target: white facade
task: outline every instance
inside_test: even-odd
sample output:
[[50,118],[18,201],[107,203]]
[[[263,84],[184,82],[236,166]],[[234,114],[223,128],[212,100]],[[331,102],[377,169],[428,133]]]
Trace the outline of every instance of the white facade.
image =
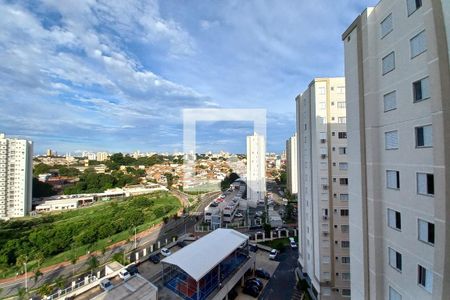
[[96,155],[96,160],[99,161],[106,161],[108,158],[108,153],[106,152],[97,152]]
[[348,219],[348,195],[347,186],[348,182],[346,149],[347,145],[346,133],[345,78],[316,78],[310,84],[307,90],[296,98],[298,166],[299,248],[299,262],[302,272],[311,283],[311,289],[310,294],[319,299],[344,299],[350,295],[350,273]]
[[33,153],[32,142],[27,140],[6,138],[4,134],[0,134],[0,219],[5,219],[17,217],[22,217],[28,214],[31,210],[32,198],[32,161]]
[[265,156],[265,136],[259,135],[255,134],[251,136],[247,136],[247,195],[248,203],[250,207],[256,207],[259,200],[265,200],[266,184],[266,179],[265,175],[266,171]]
[[292,195],[297,194],[298,190],[298,175],[297,152],[297,136],[296,134],[290,138],[286,142],[286,163],[287,185],[287,189]]
[[381,0],[375,8],[368,8],[356,19],[343,35],[345,50],[345,68],[347,95],[349,174],[351,265],[352,282],[351,289],[353,299],[450,299],[450,204],[450,75],[449,52],[450,28],[450,1],[430,0]]

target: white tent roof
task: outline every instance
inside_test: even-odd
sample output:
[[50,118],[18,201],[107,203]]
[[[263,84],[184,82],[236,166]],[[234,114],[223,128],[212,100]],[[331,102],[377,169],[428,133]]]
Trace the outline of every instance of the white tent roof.
[[198,281],[246,241],[247,241],[249,237],[235,230],[219,228],[213,231],[207,235],[181,249],[170,256],[163,259],[162,262],[178,266],[180,268],[194,279]]

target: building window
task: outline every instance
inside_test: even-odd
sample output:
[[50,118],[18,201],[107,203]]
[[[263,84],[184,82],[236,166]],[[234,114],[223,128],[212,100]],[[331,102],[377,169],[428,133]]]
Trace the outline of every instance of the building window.
[[389,247],[388,246],[389,264],[390,266],[400,271],[402,270],[402,257],[401,253],[400,253]]
[[350,297],[351,295],[351,289],[342,289],[342,296],[346,297]]
[[349,264],[350,262],[350,257],[343,256],[342,258],[341,256],[341,263],[344,264]]
[[390,287],[389,288],[389,300],[402,300],[402,298],[401,294],[397,292],[394,288]]
[[384,108],[384,112],[385,112],[396,109],[397,106],[396,101],[396,91],[393,91],[383,96]]
[[432,147],[432,125],[427,125],[425,126],[416,127],[415,129],[416,137],[416,147]]
[[338,117],[338,124],[346,124],[346,117]]
[[380,23],[381,37],[382,38],[383,38],[390,33],[393,29],[393,23],[392,14],[390,14]]
[[395,69],[395,53],[393,52],[389,53],[389,54],[382,58],[382,75],[385,75]]
[[435,226],[434,224],[421,219],[419,219],[418,222],[418,238],[419,240],[429,244],[434,245],[435,239]]
[[339,147],[339,149],[338,150],[340,155],[344,155],[347,154],[347,148],[345,147]]
[[392,209],[389,209],[388,207],[387,211],[388,221],[388,225],[389,227],[394,229],[401,230],[401,213]]
[[349,248],[350,246],[350,241],[341,241],[341,248]]
[[394,131],[385,132],[385,149],[388,150],[393,150],[398,149],[398,131],[396,130]]
[[345,92],[345,86],[338,86],[337,89],[337,93],[340,94],[344,94]]
[[326,91],[325,87],[319,87],[318,90],[318,94],[321,95],[325,95]]
[[340,162],[339,165],[339,169],[342,170],[348,170],[348,163],[344,162]]
[[408,16],[409,16],[415,12],[418,9],[422,6],[422,0],[406,0]]
[[346,107],[346,102],[340,101],[342,102],[337,102],[337,108],[345,109]]
[[411,54],[411,58],[413,58],[423,53],[427,50],[426,39],[425,31],[422,31],[411,39],[410,40],[410,46]]
[[340,194],[340,200],[343,201],[348,201],[349,199],[349,194]]
[[433,276],[432,272],[431,272],[424,267],[420,265],[418,265],[418,284],[424,288],[429,292],[432,293],[433,277]]
[[429,173],[417,173],[417,193],[422,195],[433,196],[434,194],[434,175]]
[[430,98],[430,96],[429,77],[426,77],[422,79],[414,82],[413,83],[413,96],[414,102],[419,102],[426,99]]
[[348,178],[340,178],[340,184],[343,185],[348,185]]
[[338,132],[338,138],[341,139],[346,139],[347,137],[347,132]]
[[348,272],[343,272],[342,274],[341,272],[341,277],[343,281],[350,281],[351,279],[351,274]]
[[344,233],[348,233],[349,231],[349,225],[341,225],[341,232]]
[[391,170],[387,170],[386,173],[386,180],[387,188],[394,189],[400,189],[400,178],[399,171]]
[[349,216],[349,210],[347,209],[341,209],[340,211],[340,215],[343,216]]

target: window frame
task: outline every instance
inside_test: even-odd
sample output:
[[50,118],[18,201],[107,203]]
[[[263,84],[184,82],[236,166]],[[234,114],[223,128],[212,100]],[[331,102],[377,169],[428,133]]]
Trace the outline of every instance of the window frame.
[[[418,218],[417,227],[417,239],[422,242],[431,246],[434,247],[436,239],[435,224],[424,219]],[[421,221],[427,224],[426,230],[427,240],[422,240],[420,237],[420,225]],[[429,241],[430,237],[430,233],[429,228],[430,230],[430,225],[432,225],[433,231],[433,242],[431,242]]]
[[[422,81],[426,80],[427,78],[429,87],[428,85],[429,92],[431,91],[430,86],[430,82],[428,74],[427,76],[412,82],[413,101],[413,103],[418,103],[424,101],[425,101],[431,98],[431,93],[425,97],[423,97],[423,88]],[[421,84],[421,88],[422,98],[420,99],[416,99],[415,84],[420,82]]]
[[[391,208],[387,208],[387,226],[390,228],[400,232],[402,231],[401,213],[402,212],[400,212],[396,210]],[[392,211],[394,214],[394,223],[392,227],[389,221],[390,219],[389,215],[389,211]],[[397,213],[398,215],[400,220],[397,220]],[[400,225],[398,229],[397,224],[399,224]],[[393,227],[394,226],[396,227]]]
[[[388,263],[390,267],[391,267],[402,274],[402,267],[403,263],[402,254],[391,247],[388,247]],[[391,252],[392,250],[394,257],[395,255],[395,260],[393,263],[391,260]],[[400,260],[400,264],[399,262]],[[398,265],[399,263],[399,267]]]
[[[382,64],[381,63],[382,69],[382,76],[384,76],[388,74],[396,69],[396,62],[395,55],[395,51],[391,51],[391,52],[383,57],[382,58],[381,60]],[[392,69],[390,69],[386,71],[384,69],[384,63],[385,59],[392,55],[393,57],[393,65]]]
[[[414,128],[415,132],[415,147],[419,149],[424,148],[432,148],[433,146],[433,128],[432,124],[428,124],[426,125],[417,126]],[[425,135],[423,130],[423,141],[424,145],[419,145],[418,140],[418,129],[422,129],[422,130],[426,127],[430,127],[431,129],[431,143],[430,145],[426,145],[425,142]]]
[[[425,29],[424,29],[412,37],[409,41],[410,43],[410,50],[411,60],[417,57],[426,52],[427,52],[428,49],[426,44],[426,40]],[[424,49],[416,54],[414,55],[413,56],[412,49],[412,42],[415,38],[420,37],[418,36],[422,34],[424,34],[425,44],[426,45]]]
[[[434,197],[435,193],[435,188],[434,173],[418,172],[416,172],[416,191],[418,195],[426,196],[430,197]],[[419,175],[426,175],[426,179],[427,193],[424,193],[419,192]],[[429,175],[432,175],[433,177],[433,193],[428,193],[429,192],[428,187],[429,189]]]
[[[418,263],[417,274],[417,281],[416,281],[418,285],[419,286],[424,289],[428,292],[432,294],[433,284],[433,273],[427,268],[419,264]],[[427,276],[431,276],[431,280],[428,282],[432,285],[428,287],[427,286]],[[423,277],[423,272],[424,274],[423,283],[422,285],[422,280],[419,280]],[[425,272],[422,271],[424,270]]]
[[423,6],[423,4],[422,0],[419,0],[420,1],[420,5],[421,6],[417,7],[417,2],[416,2],[417,0],[411,0],[414,1],[415,9],[411,11],[409,11],[408,2],[410,0],[406,0],[406,5],[408,18],[409,17],[412,15]]
[[[383,95],[383,108],[384,112],[387,112],[392,111],[397,109],[397,95],[396,90],[394,90],[392,91],[387,93]],[[394,108],[386,109],[386,101],[385,103],[386,96],[391,95],[394,94],[395,96],[395,106]]]
[[[393,18],[392,13],[391,11],[380,23],[380,39],[383,39],[390,34],[393,30]],[[389,18],[391,18],[391,25],[390,30],[389,30],[383,34],[383,23]]]
[[[389,189],[396,190],[400,190],[401,185],[400,184],[400,172],[397,170],[395,170],[387,169],[385,175],[386,173],[386,188]],[[391,187],[389,186],[388,173],[391,172],[395,172],[396,174],[396,179],[397,183],[396,187]]]

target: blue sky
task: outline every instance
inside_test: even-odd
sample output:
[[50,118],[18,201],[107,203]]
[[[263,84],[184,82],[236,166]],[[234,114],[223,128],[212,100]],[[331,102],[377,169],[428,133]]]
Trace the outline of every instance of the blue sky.
[[[340,38],[342,33],[365,7],[377,4],[375,0],[287,0],[283,1],[241,0],[182,1],[176,0],[86,1],[0,1],[0,131],[8,135],[29,138],[35,142],[35,153],[50,148],[62,153],[86,150],[131,151],[182,151],[182,122],[181,113],[183,108],[267,108],[267,150],[280,152],[284,149],[285,140],[295,132],[295,96],[304,90],[313,77],[343,76],[343,46]],[[252,133],[251,123],[218,122],[198,124],[198,151],[223,150],[241,153],[245,152],[245,136]]]

